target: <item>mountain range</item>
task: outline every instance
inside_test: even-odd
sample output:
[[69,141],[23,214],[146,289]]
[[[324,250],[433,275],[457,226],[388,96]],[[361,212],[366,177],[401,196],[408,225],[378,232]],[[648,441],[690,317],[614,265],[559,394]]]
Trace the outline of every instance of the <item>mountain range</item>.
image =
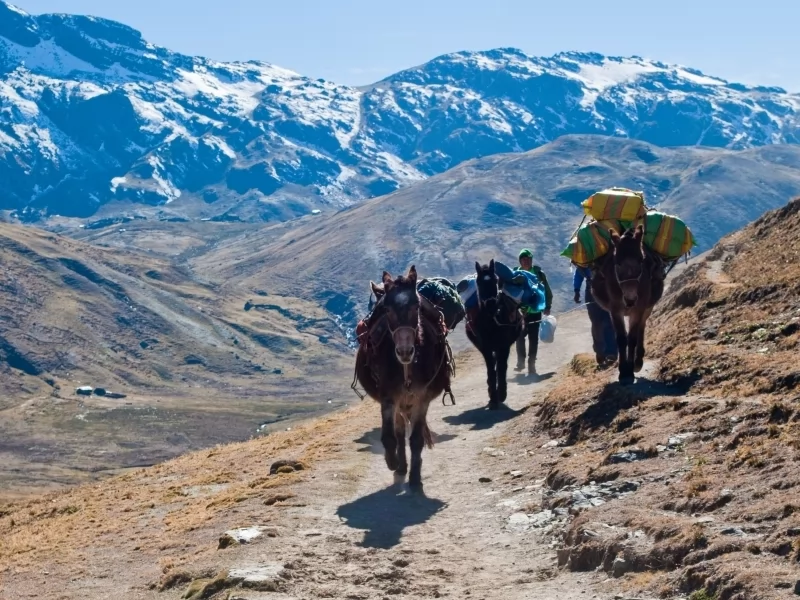
[[750,87],[725,81],[692,69],[641,58],[567,52],[540,59],[509,48],[448,54],[360,89],[311,78],[260,61],[227,63],[175,53],[147,42],[138,31],[119,23],[94,17],[53,14],[33,16],[0,0],[0,209],[26,222],[57,215],[80,217],[118,215],[133,209],[152,218],[212,218],[226,220],[281,221],[320,209],[341,209],[429,178],[471,159],[502,153],[529,151],[567,134],[593,134],[635,139],[659,146],[705,146],[736,150],[800,141],[800,96],[772,87]]

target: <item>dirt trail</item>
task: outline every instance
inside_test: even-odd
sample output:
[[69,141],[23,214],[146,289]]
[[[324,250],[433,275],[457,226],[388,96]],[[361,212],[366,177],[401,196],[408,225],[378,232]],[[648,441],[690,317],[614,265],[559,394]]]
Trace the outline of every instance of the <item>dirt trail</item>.
[[[405,487],[392,486],[392,474],[385,468],[380,441],[377,405],[358,417],[364,435],[356,440],[357,449],[346,443],[337,459],[316,465],[314,477],[296,487],[297,500],[307,506],[281,508],[281,536],[219,553],[214,569],[247,568],[267,564],[291,564],[293,579],[283,586],[292,598],[419,598],[432,597],[504,599],[592,598],[601,575],[564,573],[554,577],[556,553],[530,530],[515,530],[508,517],[526,506],[538,505],[542,482],[525,473],[526,457],[490,450],[503,435],[506,425],[525,410],[535,392],[552,384],[556,370],[590,345],[586,314],[579,311],[561,320],[554,345],[540,345],[539,378],[510,373],[508,411],[486,411],[485,373],[480,355],[468,351],[460,355],[455,383],[456,407],[432,403],[429,420],[438,444],[423,454],[424,497],[409,496]],[[260,598],[258,593],[236,592],[231,598]],[[478,478],[488,478],[493,481],[481,483]]]

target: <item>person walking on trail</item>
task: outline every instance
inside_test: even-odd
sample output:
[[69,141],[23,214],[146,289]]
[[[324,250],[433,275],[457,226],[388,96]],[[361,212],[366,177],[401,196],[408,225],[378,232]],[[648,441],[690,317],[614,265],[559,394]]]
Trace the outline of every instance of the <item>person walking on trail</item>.
[[581,301],[581,286],[586,282],[585,301],[590,322],[593,342],[593,348],[598,365],[603,366],[609,365],[616,360],[618,352],[615,333],[610,314],[594,302],[591,290],[591,270],[587,267],[580,267],[576,265],[573,277],[574,302],[579,305]]
[[536,374],[535,364],[537,355],[539,339],[539,329],[542,315],[550,315],[553,295],[545,274],[539,265],[533,265],[533,253],[528,249],[523,249],[519,254],[519,266],[516,270],[523,270],[533,273],[545,287],[545,308],[543,312],[536,312],[532,307],[523,307],[525,325],[520,336],[516,341],[517,361],[516,371],[520,371],[525,367],[526,351],[526,337],[528,341],[527,356],[528,373],[532,375]]

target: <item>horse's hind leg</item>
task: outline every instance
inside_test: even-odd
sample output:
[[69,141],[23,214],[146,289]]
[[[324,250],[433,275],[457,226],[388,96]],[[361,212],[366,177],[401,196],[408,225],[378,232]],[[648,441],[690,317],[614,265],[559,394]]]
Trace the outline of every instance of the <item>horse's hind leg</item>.
[[638,318],[638,331],[637,342],[634,357],[634,372],[638,373],[643,369],[645,352],[645,338],[646,324],[649,317],[652,312],[652,308],[646,308]]
[[394,471],[398,468],[397,451],[397,440],[395,430],[395,408],[391,401],[381,403],[382,425],[382,430],[381,439],[385,452],[385,460],[389,470]]
[[632,354],[629,357],[628,348],[629,350],[628,335],[625,323],[624,316],[620,313],[615,311],[611,314],[617,341],[619,356],[619,382],[624,385],[629,385],[633,383],[635,379],[633,367]]
[[511,345],[499,348],[496,354],[497,399],[498,404],[506,402],[507,396],[507,375],[508,361],[510,353]]
[[411,461],[409,475],[409,486],[416,491],[422,491],[423,486],[421,478],[422,456],[422,450],[425,445],[432,446],[432,437],[426,421],[427,413],[427,403],[422,403],[417,408],[412,418],[412,431],[410,437],[410,441]]

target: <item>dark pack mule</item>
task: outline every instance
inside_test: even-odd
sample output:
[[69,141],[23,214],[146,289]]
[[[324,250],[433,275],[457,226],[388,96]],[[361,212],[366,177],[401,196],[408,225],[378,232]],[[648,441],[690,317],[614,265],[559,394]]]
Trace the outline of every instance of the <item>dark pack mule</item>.
[[[359,346],[356,357],[356,378],[367,394],[380,403],[382,419],[382,439],[387,467],[402,479],[407,473],[410,487],[416,490],[422,490],[421,470],[423,445],[432,448],[433,440],[426,418],[430,402],[449,389],[453,372],[452,357],[445,337],[447,330],[439,312],[423,309],[417,290],[417,271],[412,265],[407,275],[394,278],[384,271],[381,286],[371,283],[379,299],[369,320],[369,324],[359,337]],[[411,465],[409,470],[405,449],[407,428],[410,428]]]
[[[619,382],[625,385],[633,384],[636,374],[643,368],[645,352],[645,328],[653,308],[663,295],[664,287],[664,261],[643,243],[644,229],[641,224],[634,229],[628,229],[621,236],[611,229],[612,250],[597,263],[591,284],[594,301],[610,314],[616,334],[619,360]],[[625,317],[630,320],[626,328]]]

